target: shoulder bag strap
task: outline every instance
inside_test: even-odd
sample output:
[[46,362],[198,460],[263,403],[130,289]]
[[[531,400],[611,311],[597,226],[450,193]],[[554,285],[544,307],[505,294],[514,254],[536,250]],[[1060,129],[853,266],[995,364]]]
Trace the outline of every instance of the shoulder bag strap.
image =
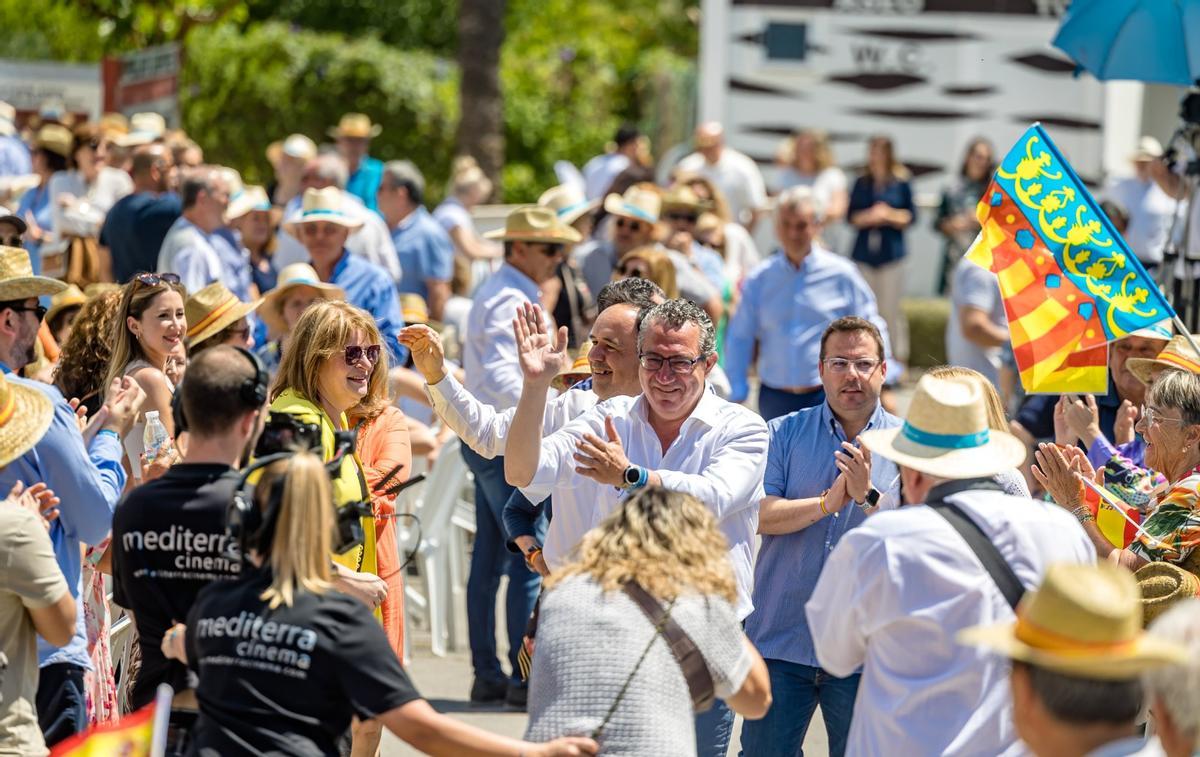
[[983,566],[1014,611],[1025,593],[1025,589],[1008,563],[976,522],[964,513],[960,507],[944,500],[945,498],[961,491],[987,489],[999,490],[998,486],[989,481],[973,481],[967,487],[954,487],[953,491],[936,490],[934,499],[926,503],[932,510],[942,516],[964,540]]
[[657,600],[634,580],[623,585],[623,591],[634,601],[663,636],[681,668],[688,686],[695,712],[703,712],[710,708],[715,698],[715,688],[710,671],[698,647],[682,628],[663,609]]

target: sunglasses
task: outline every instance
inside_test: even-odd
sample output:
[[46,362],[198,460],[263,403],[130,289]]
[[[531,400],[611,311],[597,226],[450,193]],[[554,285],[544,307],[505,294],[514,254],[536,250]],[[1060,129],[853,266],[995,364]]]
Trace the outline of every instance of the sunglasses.
[[615,221],[616,227],[623,229],[627,228],[633,231],[640,231],[643,227],[643,223],[637,220],[618,217]]
[[352,365],[357,363],[365,357],[367,362],[373,366],[378,362],[381,354],[381,345],[375,345],[363,346],[357,345],[353,345],[345,347],[344,354],[344,358],[347,365]]
[[562,253],[564,249],[564,245],[559,243],[542,243],[543,253],[546,257],[553,257]]
[[166,272],[167,273],[140,273],[135,276],[135,280],[140,283],[147,286],[156,286],[163,283],[170,284],[181,284],[181,279],[178,274]]
[[690,223],[696,223],[698,217],[696,214],[680,213],[669,213],[664,216],[669,221],[680,221]]
[[32,307],[22,306],[8,306],[7,309],[17,312],[33,312],[39,322],[43,320],[48,310],[47,308],[40,305]]
[[0,236],[0,245],[17,248],[21,248],[23,243],[21,235],[8,236]]
[[644,270],[635,266],[623,266],[617,269],[619,274],[626,277],[644,278],[646,274]]

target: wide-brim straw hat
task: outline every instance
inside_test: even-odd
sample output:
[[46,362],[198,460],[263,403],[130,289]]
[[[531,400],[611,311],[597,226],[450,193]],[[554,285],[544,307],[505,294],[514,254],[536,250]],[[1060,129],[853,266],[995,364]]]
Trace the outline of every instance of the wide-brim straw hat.
[[53,405],[48,397],[36,389],[10,381],[0,373],[0,466],[5,466],[31,449],[42,437],[50,426],[54,413]]
[[71,131],[66,127],[59,124],[46,124],[37,131],[35,138],[36,147],[50,151],[64,158],[70,159],[73,151],[74,137]]
[[573,228],[562,221],[551,208],[536,206],[525,206],[513,210],[506,218],[504,228],[488,232],[484,236],[490,239],[505,241],[521,241],[551,244],[570,244],[582,241],[582,236]]
[[256,185],[247,185],[231,197],[224,218],[227,224],[253,211],[271,211],[272,204],[264,188]]
[[188,325],[187,338],[189,347],[193,347],[210,338],[255,310],[263,303],[262,299],[248,303],[240,301],[223,283],[218,281],[206,286],[188,297],[185,307],[185,314]]
[[1014,659],[1049,670],[1077,677],[1102,680],[1130,680],[1146,670],[1166,665],[1186,663],[1189,659],[1187,648],[1146,635],[1143,629],[1141,596],[1134,576],[1122,567],[1103,562],[1095,565],[1058,563],[1050,566],[1040,587],[1025,596],[1018,608],[1016,622],[964,629],[958,636],[959,643],[984,647]]
[[299,226],[322,221],[340,225],[352,231],[359,229],[364,224],[363,220],[347,211],[346,207],[348,201],[344,198],[342,190],[335,186],[331,186],[321,189],[308,188],[303,194],[300,214],[284,223],[285,230],[294,237],[299,237]]
[[81,307],[88,299],[87,295],[74,284],[69,284],[67,288],[52,297],[44,319],[48,323],[53,321],[57,315],[67,308],[76,307]]
[[295,133],[282,140],[273,142],[266,149],[266,155],[270,163],[277,167],[285,155],[301,160],[307,161],[316,157],[318,153],[317,145],[306,135]]
[[1173,564],[1159,561],[1146,564],[1134,574],[1141,595],[1142,603],[1143,623],[1147,626],[1155,619],[1180,601],[1200,597],[1200,577]]
[[354,138],[374,138],[382,132],[382,126],[378,124],[373,124],[367,115],[360,113],[347,113],[342,116],[337,126],[328,129],[328,135],[335,138],[343,137]]
[[657,223],[661,214],[662,206],[661,197],[657,191],[635,185],[627,190],[624,195],[610,194],[604,199],[604,209],[610,215],[626,217],[653,225]]
[[982,387],[976,379],[964,377],[938,378],[926,375],[918,381],[904,424],[897,428],[868,431],[861,434],[862,443],[872,452],[905,467],[942,479],[960,479],[986,477],[1020,466],[1026,455],[1025,444],[1009,433],[988,428],[986,406]]
[[423,297],[415,293],[401,293],[399,297],[402,318],[406,324],[424,324],[430,321],[427,303]]
[[[1153,375],[1159,367],[1178,369],[1200,374],[1200,358],[1185,335],[1175,335],[1155,358],[1131,358],[1126,361],[1126,368],[1144,384],[1149,384]],[[1200,336],[1192,334],[1192,338],[1200,345]]]
[[689,210],[694,211],[698,214],[703,211],[709,209],[710,205],[701,199],[688,185],[681,183],[675,183],[665,194],[662,199],[662,210],[664,214],[671,210]]
[[324,299],[335,300],[344,300],[345,294],[341,287],[321,281],[313,266],[306,263],[296,263],[284,267],[278,274],[276,287],[264,296],[258,315],[267,325],[271,332],[276,335],[285,333],[288,329],[282,314],[282,306],[287,294],[296,288],[302,286],[311,288],[319,292]]
[[577,356],[571,364],[564,367],[552,380],[552,387],[560,391],[565,391],[575,384],[591,376],[591,369],[588,357],[592,344],[589,340],[581,346]]
[[67,284],[56,279],[34,275],[28,250],[0,245],[0,301],[8,302],[36,297],[55,295],[67,289]]
[[551,208],[565,224],[572,225],[583,216],[596,210],[600,204],[599,198],[589,201],[579,187],[571,184],[563,184],[548,189],[539,198],[537,204],[541,206]]

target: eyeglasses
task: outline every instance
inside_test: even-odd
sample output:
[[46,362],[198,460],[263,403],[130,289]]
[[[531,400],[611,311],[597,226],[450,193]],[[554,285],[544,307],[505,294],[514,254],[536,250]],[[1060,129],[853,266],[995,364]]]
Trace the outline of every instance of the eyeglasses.
[[10,305],[5,308],[17,312],[33,312],[39,322],[43,320],[48,310],[47,308],[40,305],[32,307]]
[[646,271],[641,268],[636,266],[627,265],[618,268],[617,271],[621,276],[639,278],[644,278],[646,275]]
[[163,273],[140,273],[135,276],[135,280],[140,283],[147,286],[156,286],[162,283],[173,284],[177,284],[181,283],[181,279],[179,275],[174,273],[167,272]]
[[623,229],[627,228],[634,232],[641,230],[643,227],[643,222],[633,219],[618,217],[615,221],[616,227]]
[[696,214],[684,213],[669,213],[665,215],[666,220],[671,221],[680,221],[690,223],[696,223],[698,217]]
[[844,358],[826,358],[823,361],[827,369],[836,374],[845,374],[849,372],[852,367],[857,374],[864,376],[870,375],[882,363],[878,360],[874,359],[864,359],[852,360]]
[[665,358],[656,354],[639,353],[639,363],[643,369],[656,373],[661,370],[664,364],[668,365],[672,373],[682,375],[688,374],[698,362],[703,360],[708,356],[702,355],[691,359],[683,357],[677,357]]
[[1147,405],[1143,405],[1141,410],[1142,414],[1142,418],[1147,426],[1153,425],[1157,423],[1176,423],[1183,424],[1183,418],[1171,418],[1160,415],[1163,411]]
[[363,346],[357,345],[346,346],[344,352],[344,358],[347,365],[353,365],[357,363],[365,357],[367,362],[373,367],[378,361],[381,353],[381,345],[375,345]]
[[564,249],[564,245],[560,243],[542,243],[543,253],[546,257],[553,257],[561,254]]

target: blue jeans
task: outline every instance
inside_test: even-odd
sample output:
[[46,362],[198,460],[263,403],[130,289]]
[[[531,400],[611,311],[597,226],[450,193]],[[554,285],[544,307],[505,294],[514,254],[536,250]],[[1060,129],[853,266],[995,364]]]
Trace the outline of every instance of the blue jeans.
[[844,754],[860,677],[857,673],[845,678],[836,678],[819,668],[769,658],[766,662],[769,673],[773,702],[766,716],[758,721],[744,721],[741,736],[742,753],[748,757],[802,757],[804,739],[816,707],[820,705],[828,737],[830,757],[840,757]]
[[[525,629],[540,587],[540,577],[526,567],[523,555],[510,553],[505,546],[506,539],[503,524],[503,509],[515,488],[505,482],[503,458],[485,459],[464,445],[461,451],[465,461],[475,478],[475,515],[476,531],[466,588],[468,631],[474,676],[488,680],[520,682],[517,655]],[[508,582],[505,609],[511,679],[504,672],[497,655],[495,606],[501,575],[508,575]]]
[[698,757],[726,757],[733,730],[735,714],[723,700],[717,698],[708,711],[696,715],[695,728]]
[[804,394],[796,394],[775,389],[765,385],[760,385],[758,400],[759,414],[767,421],[793,412],[802,409],[818,405],[825,400],[824,390],[820,389]]

